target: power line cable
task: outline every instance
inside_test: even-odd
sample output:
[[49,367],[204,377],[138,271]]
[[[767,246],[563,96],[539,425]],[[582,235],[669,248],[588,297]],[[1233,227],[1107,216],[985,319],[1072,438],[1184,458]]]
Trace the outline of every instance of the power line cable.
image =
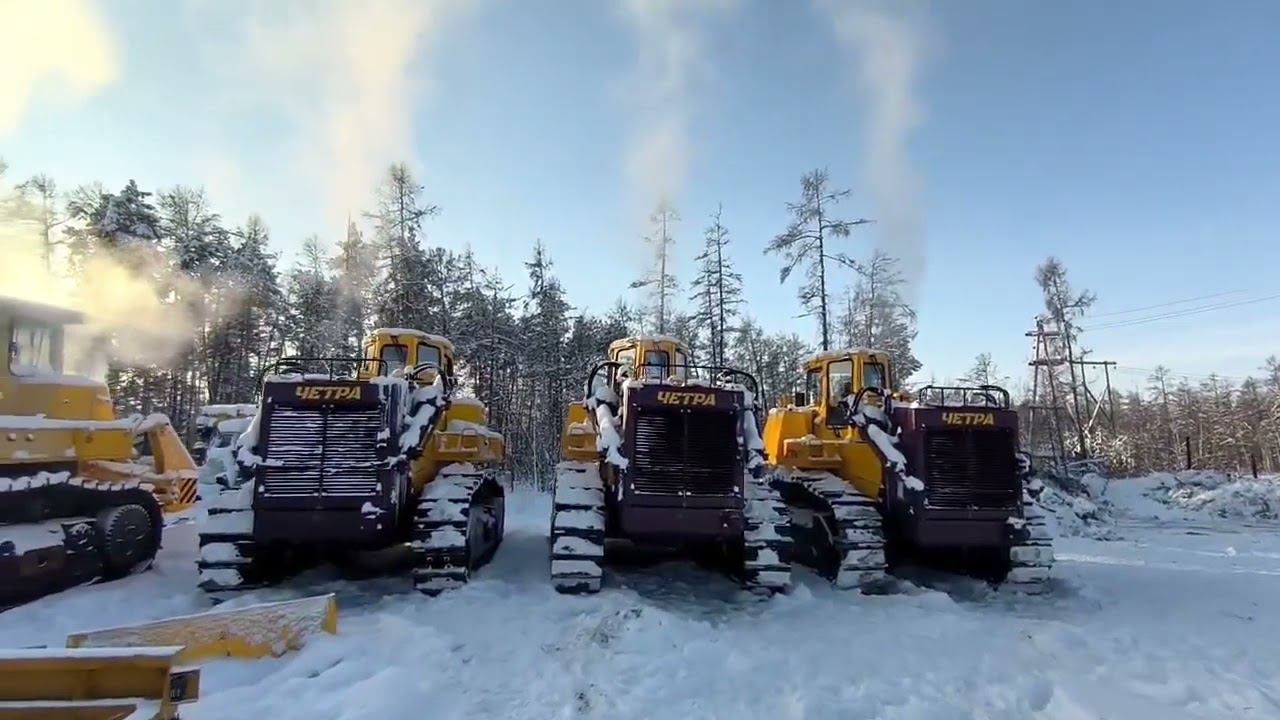
[[1122,320],[1090,326],[1080,326],[1080,330],[1096,330],[1136,326],[1162,320],[1185,317],[1213,311],[1249,305],[1280,299],[1280,293],[1247,300],[1214,304],[1165,313],[1152,316]]
[[1244,290],[1232,290],[1194,297],[1154,304],[1125,310],[1113,311],[1102,313],[1087,313],[1085,316],[1091,319],[1118,316],[1154,309],[1220,297],[1247,292]]

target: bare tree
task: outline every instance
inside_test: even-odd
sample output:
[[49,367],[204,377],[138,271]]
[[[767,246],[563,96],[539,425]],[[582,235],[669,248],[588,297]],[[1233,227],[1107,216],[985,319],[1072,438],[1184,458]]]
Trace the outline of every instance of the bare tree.
[[678,284],[673,273],[672,247],[674,243],[671,233],[672,226],[680,219],[676,211],[664,198],[650,217],[653,228],[652,232],[645,238],[645,242],[652,247],[653,255],[653,265],[643,277],[631,283],[630,287],[634,289],[649,287],[653,297],[653,319],[658,333],[666,333],[670,314],[669,300],[678,290]]
[[870,223],[866,218],[848,221],[832,217],[833,207],[850,194],[850,190],[831,190],[826,169],[816,169],[802,177],[802,192],[800,201],[786,205],[793,218],[787,229],[772,240],[766,248],[765,253],[781,253],[786,261],[780,272],[780,282],[784,283],[798,266],[805,265],[806,281],[799,291],[799,298],[808,315],[815,315],[819,318],[822,350],[830,349],[831,319],[827,273],[827,260],[855,268],[855,263],[842,253],[830,253],[827,246],[830,240],[849,236],[854,226]]

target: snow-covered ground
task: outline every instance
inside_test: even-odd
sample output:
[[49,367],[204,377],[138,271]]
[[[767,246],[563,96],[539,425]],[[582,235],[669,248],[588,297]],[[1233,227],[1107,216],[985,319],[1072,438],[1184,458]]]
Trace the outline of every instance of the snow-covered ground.
[[[242,603],[336,590],[341,608],[340,635],[315,639],[301,652],[271,661],[210,663],[203,671],[201,700],[184,713],[185,718],[270,717],[274,720],[402,717],[463,718],[1049,718],[1061,720],[1152,718],[1280,718],[1280,613],[1280,524],[1255,517],[1244,524],[1192,506],[1174,509],[1147,493],[1159,480],[1114,481],[1107,487],[1102,518],[1079,526],[1111,527],[1107,541],[1077,531],[1059,541],[1054,593],[1037,599],[993,593],[979,583],[953,578],[917,578],[898,594],[870,597],[837,590],[801,571],[792,594],[764,601],[744,595],[729,581],[685,563],[608,573],[604,592],[590,597],[559,597],[547,583],[547,496],[519,491],[508,497],[507,537],[494,560],[466,588],[432,599],[414,593],[404,578],[341,582],[331,574],[314,573],[289,587],[236,599]],[[76,589],[0,614],[0,646],[60,645],[71,631],[199,611],[209,604],[195,589],[193,524],[171,527],[158,564],[148,573],[109,584]]]

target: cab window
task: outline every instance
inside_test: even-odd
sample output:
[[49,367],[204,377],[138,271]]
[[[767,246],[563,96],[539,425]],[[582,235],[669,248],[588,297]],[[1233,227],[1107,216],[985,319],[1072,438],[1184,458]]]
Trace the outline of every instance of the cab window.
[[389,344],[383,346],[381,351],[380,358],[382,360],[380,372],[383,375],[390,375],[398,370],[403,371],[407,364],[408,360],[408,347],[400,344]]
[[863,362],[863,377],[862,386],[883,389],[888,389],[887,380],[884,366],[879,363]]
[[687,356],[683,351],[677,350],[675,353],[675,363],[672,369],[675,376],[682,380],[688,379],[689,361]]
[[644,359],[643,378],[660,380],[664,379],[667,373],[668,361],[668,355],[666,351],[660,350],[649,350],[645,352]]
[[9,343],[8,359],[10,370],[14,375],[29,375],[45,372],[54,372],[58,370],[54,363],[54,328],[32,324],[23,324],[19,321],[15,323]]
[[848,360],[833,362],[828,365],[828,381],[829,403],[834,406],[848,396],[854,393],[853,382],[852,362]]
[[813,404],[817,404],[821,395],[821,386],[820,382],[821,374],[821,369],[813,369],[806,373],[804,393],[806,403]]
[[631,377],[634,371],[636,353],[634,349],[627,349],[616,354],[616,362],[619,363],[618,373],[623,377]]
[[[441,367],[441,353],[438,347],[424,344],[419,344],[418,351],[417,364],[424,364],[428,363],[434,365],[439,368]],[[443,369],[447,371],[447,368],[440,368]]]

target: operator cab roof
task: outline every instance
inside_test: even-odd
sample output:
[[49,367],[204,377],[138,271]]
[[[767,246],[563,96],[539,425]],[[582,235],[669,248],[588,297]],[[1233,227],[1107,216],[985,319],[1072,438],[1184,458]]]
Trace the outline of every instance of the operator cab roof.
[[45,304],[28,301],[6,296],[0,296],[0,315],[21,318],[52,325],[74,325],[83,323],[85,318],[83,314],[77,311]]

